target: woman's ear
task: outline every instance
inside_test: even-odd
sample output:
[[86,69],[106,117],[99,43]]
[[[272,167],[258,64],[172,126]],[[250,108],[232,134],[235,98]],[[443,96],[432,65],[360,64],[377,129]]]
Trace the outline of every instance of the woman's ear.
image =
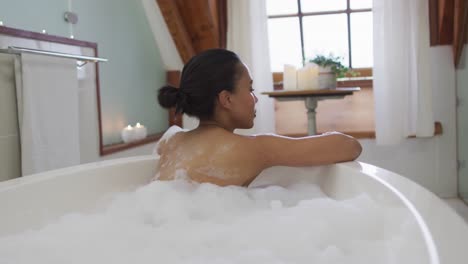
[[219,105],[224,108],[230,109],[231,107],[232,100],[231,95],[232,95],[231,92],[230,92],[226,90],[222,90],[218,95],[218,97]]

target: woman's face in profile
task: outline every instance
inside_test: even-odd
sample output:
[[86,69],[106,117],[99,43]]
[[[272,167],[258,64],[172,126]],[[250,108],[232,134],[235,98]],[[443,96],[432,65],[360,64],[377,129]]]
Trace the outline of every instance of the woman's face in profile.
[[248,68],[243,62],[240,66],[240,77],[237,82],[233,93],[232,94],[232,101],[234,105],[232,113],[233,115],[233,119],[236,123],[236,127],[243,129],[252,128],[254,123],[254,119],[256,115],[255,105],[258,100],[254,93],[252,86],[253,81]]

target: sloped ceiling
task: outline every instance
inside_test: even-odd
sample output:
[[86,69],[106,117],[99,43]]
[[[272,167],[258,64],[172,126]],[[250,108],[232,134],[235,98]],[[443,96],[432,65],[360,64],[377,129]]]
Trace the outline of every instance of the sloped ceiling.
[[195,54],[207,49],[214,48],[225,48],[226,38],[226,0],[156,0],[167,25],[170,33],[184,64]]
[[454,62],[456,68],[459,64],[460,58],[467,39],[468,23],[468,5],[465,0],[429,0],[430,16],[431,45],[452,45]]
[[155,0],[142,0],[143,7],[150,27],[152,31],[155,42],[157,46],[164,65],[165,69],[169,71],[178,70],[182,70],[183,66],[183,63],[164,19],[162,15],[158,5]]

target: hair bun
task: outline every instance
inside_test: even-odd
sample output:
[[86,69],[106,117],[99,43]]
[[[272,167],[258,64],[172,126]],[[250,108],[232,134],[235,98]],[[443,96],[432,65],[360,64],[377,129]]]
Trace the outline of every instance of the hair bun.
[[178,94],[178,89],[170,85],[165,85],[159,89],[158,96],[158,101],[161,106],[165,108],[170,108],[176,106],[178,98],[177,96]]

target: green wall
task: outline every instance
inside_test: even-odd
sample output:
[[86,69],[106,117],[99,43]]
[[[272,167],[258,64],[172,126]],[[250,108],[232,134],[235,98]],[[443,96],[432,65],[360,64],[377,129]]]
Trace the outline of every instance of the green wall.
[[[119,142],[120,138],[119,124],[134,124],[139,122],[147,126],[149,133],[159,132],[167,128],[167,112],[158,105],[156,99],[156,89],[165,83],[165,71],[160,54],[147,21],[141,1],[133,0],[74,0],[72,4],[72,11],[78,14],[79,22],[73,27],[75,39],[89,41],[98,43],[99,56],[110,60],[106,63],[101,63],[99,67],[101,100],[102,122],[107,125],[103,132],[104,145]],[[0,19],[5,26],[39,32],[45,29],[48,34],[69,37],[71,32],[69,24],[64,21],[63,13],[68,10],[68,0],[0,0]]]

